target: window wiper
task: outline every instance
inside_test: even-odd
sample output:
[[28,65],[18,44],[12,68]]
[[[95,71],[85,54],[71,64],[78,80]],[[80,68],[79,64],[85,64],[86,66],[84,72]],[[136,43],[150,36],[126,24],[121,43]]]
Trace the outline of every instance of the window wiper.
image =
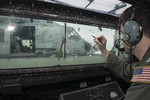
[[[62,56],[64,60],[66,56],[66,22],[65,24],[64,37],[62,37],[62,40],[59,52],[57,52],[57,55],[58,59],[62,58]],[[64,45],[64,50],[62,50],[63,48]]]

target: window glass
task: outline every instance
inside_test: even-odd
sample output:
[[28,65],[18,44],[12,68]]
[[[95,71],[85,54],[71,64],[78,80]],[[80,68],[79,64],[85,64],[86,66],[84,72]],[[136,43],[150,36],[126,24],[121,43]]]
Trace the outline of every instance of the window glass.
[[116,29],[112,29],[95,26],[86,25],[71,23],[56,21],[48,20],[36,19],[26,18],[7,16],[0,16],[0,37],[1,35],[0,42],[0,59],[1,57],[0,64],[0,69],[15,68],[39,67],[51,66],[62,65],[70,65],[85,64],[100,63],[105,61],[93,40],[93,36],[97,37],[98,36],[103,35],[108,39],[107,46],[108,50],[111,50],[113,46]]

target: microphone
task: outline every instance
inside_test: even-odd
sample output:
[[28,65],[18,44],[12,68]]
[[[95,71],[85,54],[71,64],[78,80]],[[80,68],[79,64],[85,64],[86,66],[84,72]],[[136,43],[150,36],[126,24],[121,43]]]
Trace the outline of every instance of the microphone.
[[130,39],[129,35],[128,34],[124,34],[123,39],[122,41],[126,41]]
[[124,52],[125,52],[125,48],[121,48],[120,45],[121,47],[120,43],[121,41],[125,42],[121,39],[117,39],[114,44],[114,45],[119,51]]

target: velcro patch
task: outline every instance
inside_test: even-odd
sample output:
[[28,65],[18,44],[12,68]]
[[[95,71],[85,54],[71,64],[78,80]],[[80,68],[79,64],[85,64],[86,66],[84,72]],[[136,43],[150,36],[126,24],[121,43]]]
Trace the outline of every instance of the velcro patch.
[[150,66],[144,66],[140,67],[135,67],[134,70],[134,74],[131,80],[131,82],[135,82],[146,83],[150,83]]

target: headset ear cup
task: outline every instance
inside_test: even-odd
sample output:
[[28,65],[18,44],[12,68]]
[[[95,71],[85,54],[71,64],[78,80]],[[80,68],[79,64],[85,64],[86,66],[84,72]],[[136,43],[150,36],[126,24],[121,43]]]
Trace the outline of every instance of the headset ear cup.
[[127,40],[130,44],[135,45],[141,40],[142,36],[142,28],[138,23],[138,22],[132,19],[130,19],[125,23],[124,28],[124,35],[127,36],[128,34],[129,39]]

